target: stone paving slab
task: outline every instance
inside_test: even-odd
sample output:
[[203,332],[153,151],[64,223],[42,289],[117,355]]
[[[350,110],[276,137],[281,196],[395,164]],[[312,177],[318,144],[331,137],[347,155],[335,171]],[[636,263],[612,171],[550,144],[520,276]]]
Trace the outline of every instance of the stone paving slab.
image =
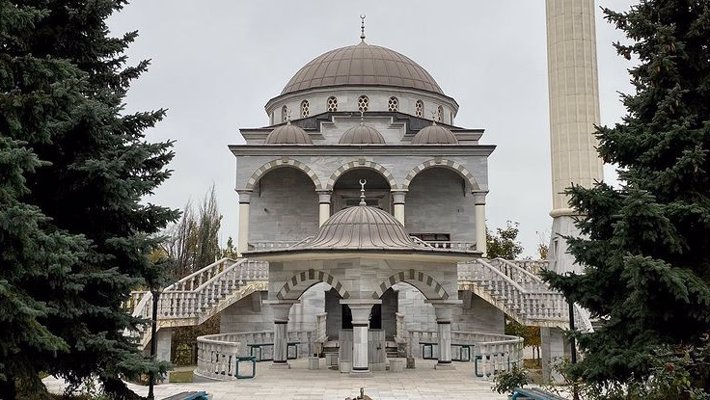
[[[395,373],[385,372],[374,372],[367,378],[355,377],[328,369],[307,370],[307,359],[290,360],[291,369],[270,369],[268,362],[257,363],[257,374],[255,378],[235,381],[210,382],[179,384],[161,384],[155,386],[156,399],[160,399],[185,391],[207,391],[213,400],[269,399],[318,400],[341,400],[358,395],[361,387],[365,387],[365,394],[377,400],[464,400],[505,400],[507,396],[495,393],[491,390],[492,382],[473,377],[473,363],[455,363],[456,370],[435,370],[433,366],[436,360],[416,360],[417,369]],[[52,392],[59,393],[64,389],[64,382],[50,376],[43,381]],[[128,384],[131,389],[144,397],[147,393],[147,387],[133,384]],[[325,366],[322,358],[321,367]]]

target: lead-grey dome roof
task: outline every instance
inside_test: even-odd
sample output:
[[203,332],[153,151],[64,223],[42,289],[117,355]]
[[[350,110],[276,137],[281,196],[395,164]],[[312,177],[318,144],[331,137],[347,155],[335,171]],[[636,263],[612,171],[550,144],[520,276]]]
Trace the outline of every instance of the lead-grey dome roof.
[[386,143],[384,138],[380,132],[373,128],[365,125],[361,123],[361,124],[353,127],[344,132],[339,141],[339,144],[384,144]]
[[363,41],[359,44],[340,48],[325,53],[317,57],[308,63],[295,74],[286,85],[281,94],[286,94],[314,88],[348,85],[377,86],[390,86],[419,89],[444,95],[442,90],[433,78],[425,69],[409,58],[395,51],[384,47],[368,44]]
[[427,126],[420,130],[412,139],[411,144],[457,144],[458,141],[454,134],[448,129],[440,125],[432,124],[434,125]]
[[390,214],[380,209],[363,205],[359,205],[341,210],[329,218],[321,227],[316,237],[303,246],[309,249],[330,249],[343,250],[366,249],[421,249],[421,245],[417,244],[407,233],[402,225]]
[[314,144],[306,131],[303,129],[288,122],[286,125],[283,125],[276,128],[266,137],[265,144]]

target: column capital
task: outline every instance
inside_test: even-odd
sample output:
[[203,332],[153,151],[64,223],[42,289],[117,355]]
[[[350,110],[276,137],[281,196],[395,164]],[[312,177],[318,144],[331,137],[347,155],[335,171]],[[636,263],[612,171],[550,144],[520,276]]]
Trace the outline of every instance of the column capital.
[[474,204],[477,205],[485,205],[486,201],[485,200],[488,193],[488,191],[476,190],[472,190],[472,194],[474,199]]
[[239,203],[242,204],[248,204],[250,203],[250,199],[253,192],[253,190],[245,189],[235,189],[239,197]]
[[461,300],[425,300],[425,302],[433,305],[435,312],[436,320],[438,324],[442,324],[450,323],[452,318],[453,309],[464,302]]
[[361,326],[365,326],[369,325],[369,320],[371,311],[373,305],[378,304],[382,304],[382,300],[366,299],[367,300],[355,299],[344,299],[339,301],[342,304],[347,304],[350,310],[351,310],[353,326],[359,325]]
[[274,321],[276,324],[288,322],[288,318],[290,310],[292,305],[300,303],[300,300],[266,300],[262,303],[268,305],[272,307],[274,315]]
[[316,192],[318,196],[319,202],[319,204],[330,204],[333,191],[332,190],[322,189],[317,189]]
[[394,204],[404,204],[405,202],[405,197],[408,191],[408,189],[391,189],[392,198]]

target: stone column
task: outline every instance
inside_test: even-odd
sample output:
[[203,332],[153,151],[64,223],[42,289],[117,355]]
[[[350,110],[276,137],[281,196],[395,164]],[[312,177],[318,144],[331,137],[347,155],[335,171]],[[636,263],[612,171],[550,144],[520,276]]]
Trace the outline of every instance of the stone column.
[[391,192],[393,199],[393,205],[394,209],[393,212],[395,219],[404,225],[405,221],[404,216],[405,216],[404,207],[407,190],[397,189],[392,189]]
[[564,379],[554,366],[559,363],[565,358],[570,356],[570,347],[569,342],[566,338],[563,330],[559,328],[540,327],[541,343],[541,350],[543,381],[553,381],[557,383],[563,383]]
[[482,256],[485,256],[487,251],[486,246],[486,230],[485,207],[485,198],[488,191],[473,191],[472,193],[474,198],[475,212],[475,220],[476,234],[475,238],[476,246],[476,250],[482,252]]
[[156,360],[161,361],[171,362],[171,350],[173,333],[173,329],[169,328],[160,328],[156,333],[157,346],[156,355]]
[[250,198],[253,190],[237,190],[239,197],[239,219],[238,234],[237,251],[239,256],[242,256],[242,253],[248,251],[249,220],[250,208]]
[[331,203],[332,191],[328,190],[317,190],[319,201],[319,226],[322,226],[323,224],[330,216]]
[[353,345],[351,375],[358,375],[369,374],[368,338],[369,320],[372,307],[375,304],[381,304],[381,300],[341,300],[341,304],[347,304],[350,309],[352,314],[353,336]]
[[273,302],[265,302],[266,304],[270,304],[272,308],[274,316],[274,334],[273,357],[273,362],[271,368],[289,368],[287,360],[287,354],[288,332],[287,326],[289,318],[289,312],[293,304],[299,301],[275,301]]
[[434,306],[437,325],[437,327],[439,354],[438,361],[435,367],[437,369],[455,369],[452,363],[451,348],[451,324],[453,307],[455,307],[460,301],[451,302],[447,301],[429,301]]

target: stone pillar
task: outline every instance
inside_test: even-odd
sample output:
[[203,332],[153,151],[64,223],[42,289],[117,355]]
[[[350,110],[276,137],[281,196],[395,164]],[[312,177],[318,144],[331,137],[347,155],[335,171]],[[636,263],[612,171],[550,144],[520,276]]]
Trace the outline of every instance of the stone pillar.
[[485,207],[485,198],[488,191],[473,191],[472,193],[474,198],[475,212],[475,220],[476,234],[475,238],[476,246],[476,250],[482,252],[482,256],[486,256],[487,249],[486,248],[486,230]]
[[437,329],[439,353],[438,361],[435,367],[437,369],[455,369],[452,363],[451,346],[451,324],[453,307],[455,307],[461,301],[448,302],[450,301],[429,301],[434,306],[437,325]]
[[171,362],[171,349],[173,333],[173,329],[167,328],[160,328],[156,333],[157,346],[156,353],[156,360],[161,361]]
[[554,367],[562,361],[565,357],[569,357],[570,353],[570,349],[569,342],[566,338],[562,329],[558,328],[540,327],[541,343],[541,354],[542,362],[543,382],[553,381],[559,383],[563,383],[564,379],[559,372]]
[[273,359],[272,368],[289,368],[287,360],[287,354],[288,332],[287,326],[289,318],[289,313],[292,305],[299,301],[276,301],[272,302],[265,302],[266,304],[270,304],[272,308],[274,316],[274,334]]
[[351,311],[352,316],[353,336],[353,345],[352,360],[351,375],[361,375],[370,373],[369,365],[368,344],[368,336],[369,322],[372,306],[375,304],[381,304],[381,300],[351,300],[341,300],[341,304],[347,304]]
[[248,251],[249,222],[250,208],[250,198],[253,190],[237,190],[239,197],[239,219],[238,234],[237,251],[239,256],[242,256],[242,253]]
[[323,224],[330,216],[331,203],[332,191],[328,190],[317,190],[319,201],[319,226],[322,226]]
[[394,209],[393,212],[395,219],[403,225],[405,224],[405,214],[404,207],[407,190],[396,189],[392,189],[391,192],[393,199],[393,205]]

